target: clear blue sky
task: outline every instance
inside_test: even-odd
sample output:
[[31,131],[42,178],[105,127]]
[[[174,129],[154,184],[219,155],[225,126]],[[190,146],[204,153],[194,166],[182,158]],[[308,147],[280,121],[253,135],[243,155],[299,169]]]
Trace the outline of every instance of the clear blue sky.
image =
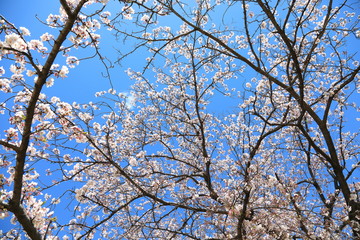
[[[70,102],[74,101],[82,103],[94,100],[94,92],[102,90],[106,90],[110,88],[109,80],[103,77],[101,73],[106,71],[103,66],[99,64],[98,59],[91,59],[80,63],[75,69],[70,69],[69,77],[65,79],[56,79],[55,85],[51,88],[45,89],[45,93],[49,96],[59,96],[62,100]],[[37,38],[44,33],[51,30],[37,20],[36,16],[41,20],[45,21],[49,13],[57,13],[59,6],[59,0],[0,0],[0,14],[5,16],[9,21],[13,23],[18,27],[23,26],[27,28],[31,31],[31,38]],[[145,56],[139,52],[124,60],[122,67],[116,65],[111,71],[111,77],[114,88],[119,92],[127,92],[131,83],[124,71],[129,67],[140,70]],[[110,35],[102,35],[102,39],[100,47],[103,55],[115,60],[118,54],[114,48],[119,48],[125,52],[133,46],[129,45],[123,45],[122,42],[115,42],[111,32],[101,31]],[[7,220],[0,220],[0,229],[6,229],[8,224]],[[0,125],[7,125],[7,119],[0,115]],[[121,5],[116,1],[112,1],[112,4],[120,9]],[[64,60],[60,55],[56,62],[63,64]],[[84,53],[74,51],[72,55],[78,56]],[[7,63],[1,61],[0,66],[4,64],[6,66]],[[0,93],[0,101],[3,101],[2,96]],[[359,43],[358,39],[355,45]],[[56,31],[52,34],[56,35]],[[4,133],[0,132],[0,136]]]

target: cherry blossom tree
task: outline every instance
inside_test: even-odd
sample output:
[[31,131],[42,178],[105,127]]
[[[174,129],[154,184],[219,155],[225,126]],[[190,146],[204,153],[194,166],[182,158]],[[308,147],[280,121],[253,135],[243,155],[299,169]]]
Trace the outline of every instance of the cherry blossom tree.
[[[4,234],[4,240],[25,236],[31,239],[340,239],[360,239],[359,129],[358,124],[360,74],[359,55],[354,47],[358,42],[360,16],[350,2],[309,0],[247,1],[205,0],[191,1],[153,0],[116,1],[117,9],[107,10],[108,1],[62,0],[59,14],[50,14],[45,24],[60,31],[58,35],[44,33],[39,40],[29,38],[30,30],[14,25],[2,16],[1,58],[9,64],[9,69],[1,68],[1,113],[8,119],[2,136],[0,213],[2,218],[12,218],[15,228]],[[72,50],[81,48],[108,70],[100,48],[100,27],[110,29],[116,38],[134,46],[127,52],[122,51],[118,63],[140,50],[145,64],[125,70],[133,83],[131,92],[125,93],[113,88],[96,93],[96,100],[89,103],[68,103],[55,96],[46,96],[42,87],[56,85],[57,78],[65,78],[83,59],[72,55]],[[65,204],[68,214],[61,213]]]

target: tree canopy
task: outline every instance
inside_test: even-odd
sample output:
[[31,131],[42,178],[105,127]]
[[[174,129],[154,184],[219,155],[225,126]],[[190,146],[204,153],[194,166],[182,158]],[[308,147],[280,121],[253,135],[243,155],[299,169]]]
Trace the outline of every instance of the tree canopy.
[[[192,1],[170,0],[131,0],[127,1],[91,0],[59,0],[59,12],[49,12],[47,19],[39,19],[38,24],[48,28],[41,36],[32,38],[30,27],[17,26],[1,15],[0,60],[0,111],[1,115],[0,152],[0,217],[11,221],[13,228],[1,231],[2,239],[217,239],[360,239],[360,173],[359,120],[360,66],[359,45],[360,31],[358,3],[344,0],[202,0]],[[75,103],[62,100],[58,83],[89,62],[96,63],[96,70],[104,73],[104,82],[113,83],[111,76],[114,71],[125,71],[132,82],[129,92],[113,87],[96,93],[92,101],[82,102],[81,96]],[[118,59],[112,59],[102,50],[106,35],[106,45],[114,46]],[[123,65],[131,56],[137,56],[136,64],[126,70]],[[69,89],[76,79],[67,82]],[[54,90],[49,95],[46,88]]]

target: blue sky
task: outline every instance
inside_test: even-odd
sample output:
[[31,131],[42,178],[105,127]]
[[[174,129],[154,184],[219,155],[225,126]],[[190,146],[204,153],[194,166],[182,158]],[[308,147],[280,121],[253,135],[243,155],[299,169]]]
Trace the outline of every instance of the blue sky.
[[[74,101],[84,103],[93,100],[95,91],[108,90],[111,86],[110,81],[102,76],[105,71],[104,67],[99,64],[98,58],[82,61],[75,69],[70,69],[69,77],[65,79],[56,79],[54,87],[43,89],[48,96],[57,96],[70,103]],[[18,27],[23,26],[27,28],[31,31],[31,35],[30,39],[39,37],[43,33],[52,30],[39,23],[36,16],[40,19],[45,21],[48,13],[58,13],[59,1],[43,0],[35,0],[31,1],[21,0],[0,0],[0,14],[4,15],[7,19]],[[136,70],[141,70],[144,57],[144,53],[138,52],[122,62],[122,66],[116,65],[111,70],[111,81],[115,89],[119,92],[129,92],[131,82],[124,71],[130,67]],[[102,54],[114,60],[119,56],[115,48],[121,49],[124,53],[133,46],[128,42],[124,44],[120,41],[116,42],[111,35],[112,33],[104,30],[103,33],[100,47]],[[8,123],[6,118],[0,116],[0,124],[3,126]],[[80,51],[75,51],[70,54],[79,57],[85,53]],[[60,56],[56,61],[58,63],[63,63],[64,59]],[[116,1],[112,1],[112,4],[121,7]],[[0,229],[4,226],[0,219]],[[53,30],[55,36],[57,30]],[[2,96],[0,93],[0,102]],[[0,131],[0,135],[4,134]],[[222,105],[222,109],[225,109]]]

